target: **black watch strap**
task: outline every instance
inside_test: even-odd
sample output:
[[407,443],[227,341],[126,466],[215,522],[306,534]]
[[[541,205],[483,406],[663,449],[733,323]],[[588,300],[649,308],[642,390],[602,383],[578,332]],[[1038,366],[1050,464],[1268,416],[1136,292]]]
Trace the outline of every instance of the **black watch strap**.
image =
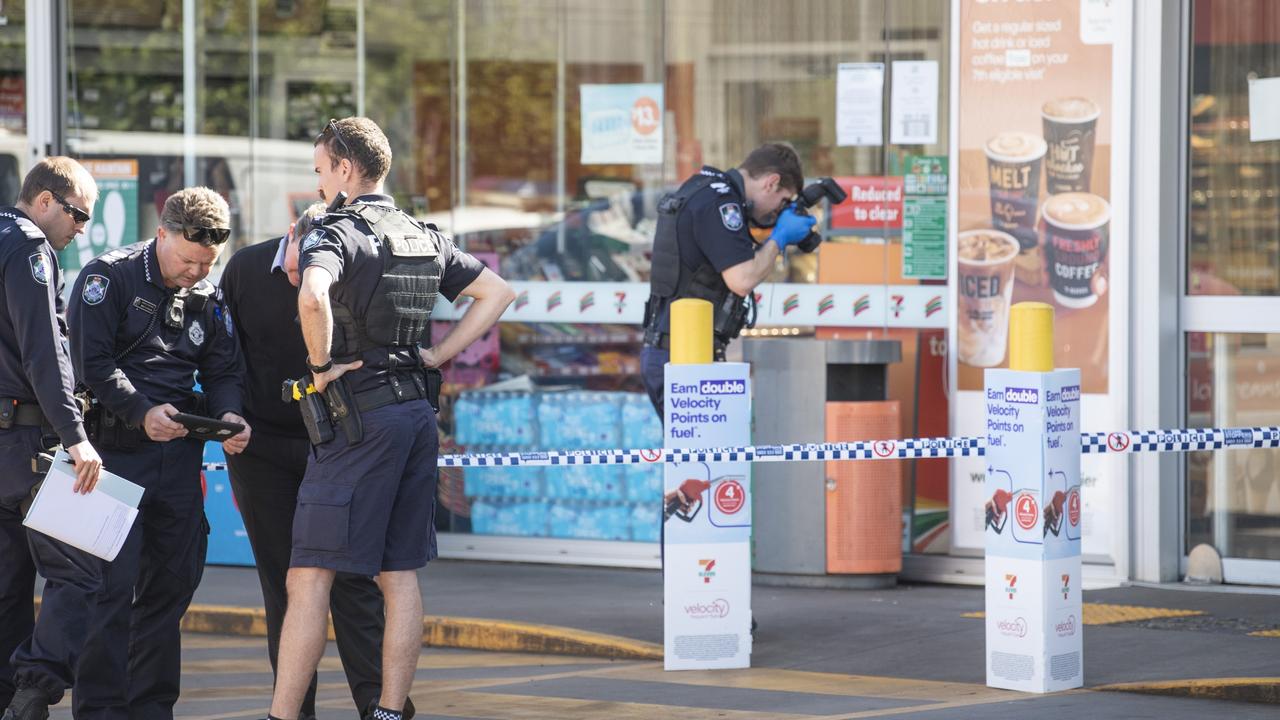
[[313,373],[319,374],[327,372],[333,368],[333,362],[332,357],[322,365],[312,365],[309,358],[307,360],[307,368]]

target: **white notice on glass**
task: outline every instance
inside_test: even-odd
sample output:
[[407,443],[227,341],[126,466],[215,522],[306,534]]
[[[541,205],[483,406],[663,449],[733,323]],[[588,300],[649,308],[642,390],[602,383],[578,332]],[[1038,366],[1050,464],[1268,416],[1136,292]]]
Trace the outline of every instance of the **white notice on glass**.
[[1248,81],[1250,141],[1254,142],[1280,139],[1280,78],[1256,78]]
[[937,61],[893,61],[892,66],[892,81],[890,107],[890,142],[894,144],[917,145],[929,145],[937,142],[938,107],[938,86],[939,70]]
[[108,561],[114,560],[125,540],[138,514],[138,507],[144,488],[103,470],[96,488],[88,494],[74,493],[75,472],[66,451],[59,451],[35,498],[23,525]]
[[883,144],[882,124],[884,69],[884,63],[839,63],[837,75],[836,121],[837,146],[879,146]]

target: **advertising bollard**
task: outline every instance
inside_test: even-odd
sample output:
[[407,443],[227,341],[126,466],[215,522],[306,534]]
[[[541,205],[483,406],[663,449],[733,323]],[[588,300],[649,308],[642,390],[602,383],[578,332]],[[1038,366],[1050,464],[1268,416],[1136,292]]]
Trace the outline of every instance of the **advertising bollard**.
[[1080,446],[1080,371],[1053,369],[1053,307],[1042,303],[1020,303],[1012,308],[1010,323],[1010,369],[985,370],[986,432],[986,634],[986,677],[988,686],[1044,694],[1083,686],[1082,648]]
[[[664,657],[666,670],[749,668],[751,648],[750,462],[707,461],[665,464],[663,511],[664,535]],[[671,304],[671,360],[665,367],[664,398],[664,449],[746,446],[750,444],[750,367],[744,363],[712,363],[712,306],[704,300],[684,299]]]

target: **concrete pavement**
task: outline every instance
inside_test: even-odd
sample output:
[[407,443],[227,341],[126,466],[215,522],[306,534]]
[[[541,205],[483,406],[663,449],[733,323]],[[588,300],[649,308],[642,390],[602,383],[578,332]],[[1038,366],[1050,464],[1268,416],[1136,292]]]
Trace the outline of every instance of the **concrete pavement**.
[[[760,671],[814,673],[926,683],[950,683],[984,690],[982,590],[959,586],[905,585],[886,590],[866,591],[755,587],[752,607],[759,624],[751,665]],[[1085,592],[1085,679],[1088,689],[1124,685],[1125,690],[1266,701],[1280,701],[1280,592],[1261,590],[1253,594],[1183,589],[1179,586],[1127,587]],[[486,634],[451,630],[428,640],[438,645],[479,649],[555,652],[610,658],[660,657],[662,636],[661,581],[656,571],[450,561],[436,561],[420,574],[426,611],[441,623],[495,630]],[[208,607],[257,608],[262,602],[252,569],[209,567],[195,602]],[[1032,701],[1018,694],[1004,693],[1012,704]],[[658,677],[673,682],[687,673],[665,673]],[[728,682],[728,674],[713,673],[713,682]],[[205,630],[230,631],[215,624]]]

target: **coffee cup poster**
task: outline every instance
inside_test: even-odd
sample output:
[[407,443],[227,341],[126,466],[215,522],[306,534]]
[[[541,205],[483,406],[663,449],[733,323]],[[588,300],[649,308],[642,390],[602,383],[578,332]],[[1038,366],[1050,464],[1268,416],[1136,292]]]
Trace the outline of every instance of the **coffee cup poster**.
[[[1041,0],[1037,2],[959,1],[957,145],[955,149],[958,189],[955,247],[957,431],[984,434],[983,370],[1009,366],[1009,307],[1023,301],[1045,302],[1055,308],[1055,366],[1080,369],[1086,425],[1100,426],[1121,417],[1115,398],[1116,353],[1116,323],[1125,321],[1128,287],[1119,269],[1127,267],[1126,224],[1117,222],[1115,189],[1125,189],[1127,136],[1117,143],[1116,128],[1127,128],[1127,103],[1121,106],[1124,121],[1117,119],[1116,57],[1119,13],[1132,13],[1130,3],[1098,0]],[[981,503],[973,518],[956,517],[954,541],[961,546],[982,547]],[[956,500],[974,492],[966,480],[986,469],[957,462]],[[1095,541],[1107,531],[1102,514],[1094,517]],[[1094,491],[1092,512],[1106,514],[1100,493]],[[1095,467],[1094,482],[1109,474]]]

